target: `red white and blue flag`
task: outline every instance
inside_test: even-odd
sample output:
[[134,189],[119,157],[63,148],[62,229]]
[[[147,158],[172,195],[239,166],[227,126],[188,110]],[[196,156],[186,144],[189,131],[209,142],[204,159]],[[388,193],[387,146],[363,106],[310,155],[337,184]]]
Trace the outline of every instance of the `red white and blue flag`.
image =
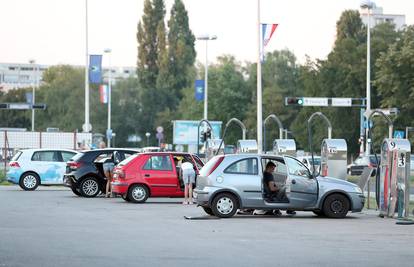
[[104,104],[107,104],[108,102],[108,86],[106,85],[101,85],[99,86],[100,98],[100,102]]
[[264,48],[266,47],[270,40],[278,25],[279,24],[263,24],[262,22],[261,27],[262,41],[261,50],[262,48],[261,55],[261,61],[265,60],[264,59]]

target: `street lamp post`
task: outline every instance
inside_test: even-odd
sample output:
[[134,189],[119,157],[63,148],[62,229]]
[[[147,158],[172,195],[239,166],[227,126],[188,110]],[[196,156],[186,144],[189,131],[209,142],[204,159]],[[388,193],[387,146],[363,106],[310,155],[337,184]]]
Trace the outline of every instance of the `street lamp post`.
[[[32,84],[32,99],[31,101],[33,106],[35,103],[35,87],[37,87],[37,72],[36,63],[34,59],[30,59],[29,62],[33,67],[34,79],[33,83]],[[32,112],[31,131],[34,132],[35,126],[35,111],[32,107]]]
[[147,139],[147,147],[149,147],[149,138],[151,134],[148,132],[147,131],[145,135]]
[[[364,0],[363,2],[362,0],[360,7],[364,9],[367,9],[367,59],[366,80],[366,107],[367,113],[369,113],[371,109],[371,101],[370,96],[371,98],[370,83],[370,11],[375,7],[375,3],[369,0]],[[366,132],[366,146],[365,155],[368,156],[370,152],[371,148],[371,140],[369,139],[368,132],[369,123],[367,119]]]
[[206,45],[205,46],[206,50],[205,67],[205,83],[204,102],[204,114],[203,119],[207,120],[208,118],[208,41],[211,40],[216,40],[218,36],[214,35],[210,36],[211,35],[202,35],[197,37],[197,40],[204,40]]
[[86,58],[85,67],[85,121],[83,127],[82,127],[84,132],[89,133],[91,130],[90,120],[89,95],[89,65],[88,38],[88,0],[85,0],[85,49],[86,55],[85,60]]
[[111,125],[111,90],[112,78],[111,59],[111,49],[108,48],[104,50],[104,53],[107,53],[108,55],[109,70],[108,79],[108,112],[107,131],[107,146],[110,147],[111,147],[111,140],[112,136]]

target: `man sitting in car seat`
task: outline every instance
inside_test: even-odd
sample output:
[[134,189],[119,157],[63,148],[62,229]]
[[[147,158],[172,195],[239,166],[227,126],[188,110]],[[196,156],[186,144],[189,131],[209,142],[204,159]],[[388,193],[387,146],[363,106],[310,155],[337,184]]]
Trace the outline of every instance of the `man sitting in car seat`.
[[[285,188],[281,187],[279,188],[276,184],[274,180],[273,173],[275,169],[277,166],[274,162],[270,161],[266,164],[265,170],[263,173],[263,178],[265,197],[268,201],[275,202],[280,202],[289,201],[286,196]],[[296,214],[296,212],[291,210],[287,210],[286,213],[290,215],[292,215]],[[272,212],[276,215],[280,215],[281,214],[279,210],[275,210]]]

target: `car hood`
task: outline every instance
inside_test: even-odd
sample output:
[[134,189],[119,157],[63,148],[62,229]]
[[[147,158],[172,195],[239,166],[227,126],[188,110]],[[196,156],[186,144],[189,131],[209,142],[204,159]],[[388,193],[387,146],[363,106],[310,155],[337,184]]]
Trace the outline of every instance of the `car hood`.
[[326,177],[320,176],[318,176],[317,179],[320,185],[321,184],[334,184],[343,186],[348,187],[353,187],[358,186],[355,184],[341,179],[325,176]]

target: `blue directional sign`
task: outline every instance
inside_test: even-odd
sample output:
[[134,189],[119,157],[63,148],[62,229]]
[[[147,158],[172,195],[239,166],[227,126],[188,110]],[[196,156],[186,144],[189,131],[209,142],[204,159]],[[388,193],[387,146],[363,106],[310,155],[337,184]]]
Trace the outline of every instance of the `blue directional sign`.
[[395,139],[404,139],[405,135],[405,132],[403,131],[395,130],[393,136]]
[[195,83],[195,99],[198,101],[202,101],[204,100],[205,84],[204,80],[196,80]]

